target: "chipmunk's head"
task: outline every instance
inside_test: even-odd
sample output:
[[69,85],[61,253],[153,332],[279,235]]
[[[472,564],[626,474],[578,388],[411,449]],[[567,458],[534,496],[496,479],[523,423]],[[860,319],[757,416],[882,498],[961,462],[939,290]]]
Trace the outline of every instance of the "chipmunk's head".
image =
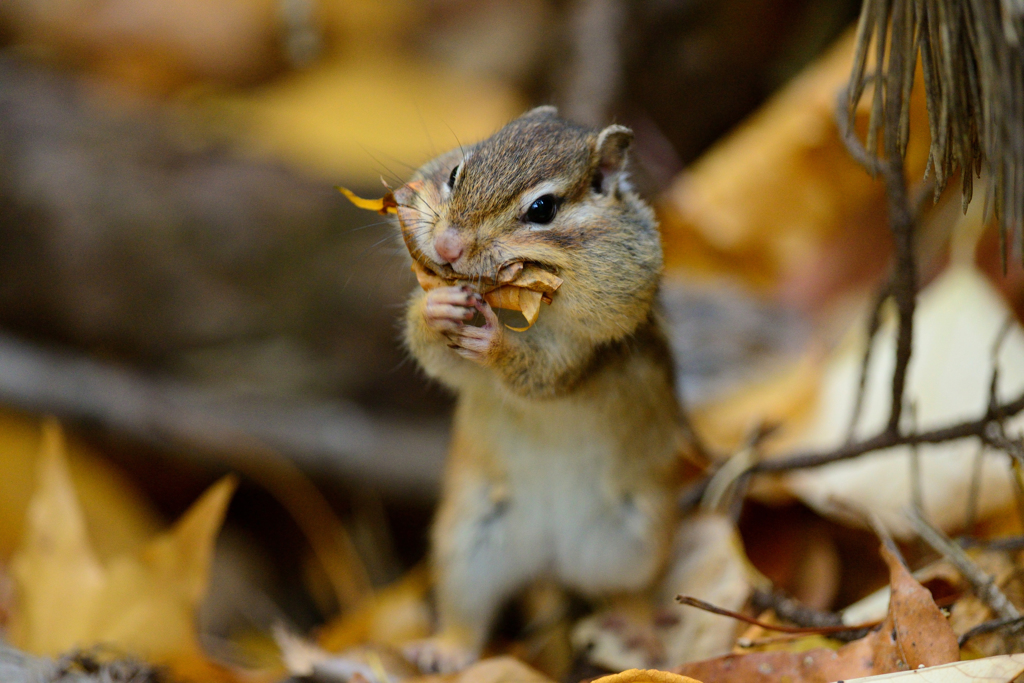
[[516,119],[489,138],[471,147],[455,149],[427,163],[395,194],[408,248],[414,259],[441,274],[492,279],[503,264],[515,261],[534,262],[567,280],[559,298],[583,297],[600,291],[609,303],[626,307],[639,296],[652,300],[661,268],[660,240],[651,210],[630,188],[626,172],[627,155],[633,136],[629,129],[615,124],[598,131],[559,119],[555,107],[539,107]]

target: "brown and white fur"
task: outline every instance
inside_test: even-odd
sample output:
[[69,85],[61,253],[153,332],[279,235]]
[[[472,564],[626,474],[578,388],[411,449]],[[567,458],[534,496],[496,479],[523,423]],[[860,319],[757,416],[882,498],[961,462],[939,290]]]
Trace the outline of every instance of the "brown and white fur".
[[[470,287],[443,287],[413,294],[406,313],[406,344],[428,374],[457,392],[458,401],[441,505],[432,532],[432,558],[439,618],[438,636],[410,649],[423,669],[455,670],[478,656],[497,611],[508,598],[537,578],[549,578],[585,595],[607,595],[649,589],[664,570],[676,518],[677,462],[680,434],[671,355],[654,305],[662,268],[660,237],[652,210],[629,188],[624,167],[632,132],[616,124],[598,132],[561,120],[550,106],[527,112],[478,145],[439,156],[418,171],[410,184],[396,193],[414,254],[439,271],[451,270],[464,277],[493,277],[501,265],[513,260],[536,262],[565,281],[526,333],[506,330],[488,304]],[[558,209],[551,223],[536,226],[525,218],[531,203],[545,194],[558,198]],[[482,327],[469,322],[482,315]]]

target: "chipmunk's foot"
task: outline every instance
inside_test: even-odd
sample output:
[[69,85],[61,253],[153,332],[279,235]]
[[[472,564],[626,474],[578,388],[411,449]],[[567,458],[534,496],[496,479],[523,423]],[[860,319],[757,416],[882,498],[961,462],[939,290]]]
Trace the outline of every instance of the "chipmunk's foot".
[[416,641],[407,645],[403,649],[404,655],[425,674],[448,674],[460,671],[476,661],[478,655],[463,644],[440,634],[434,637]]
[[572,634],[572,643],[576,650],[586,652],[587,658],[591,663],[613,670],[660,668],[664,666],[666,653],[659,632],[660,624],[649,616],[614,610],[609,610],[589,617],[578,623]]

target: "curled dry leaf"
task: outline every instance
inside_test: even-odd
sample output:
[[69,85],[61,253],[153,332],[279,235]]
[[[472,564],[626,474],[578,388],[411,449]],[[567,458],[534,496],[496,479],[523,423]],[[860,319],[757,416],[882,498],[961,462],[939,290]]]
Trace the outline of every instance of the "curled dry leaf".
[[541,302],[551,304],[554,292],[562,285],[562,279],[532,263],[514,262],[503,267],[494,279],[469,278],[453,273],[448,276],[442,276],[428,269],[417,261],[413,261],[412,268],[421,287],[426,291],[442,286],[467,285],[480,292],[489,305],[496,308],[521,312],[527,323],[525,327],[505,326],[515,331],[526,331],[535,323],[539,316]]
[[890,571],[891,600],[887,616],[879,629],[858,640],[835,650],[822,648],[800,652],[775,651],[726,656],[687,664],[677,668],[676,672],[694,677],[707,683],[734,681],[773,683],[784,679],[795,683],[823,683],[939,665],[959,661],[959,650],[955,635],[928,591],[918,583],[895,555],[883,546],[881,553]]
[[195,628],[195,612],[205,593],[214,542],[236,482],[228,476],[209,489],[168,532],[158,535],[137,552],[124,554],[102,563],[97,557],[88,538],[83,515],[67,468],[59,426],[47,424],[39,467],[39,485],[30,503],[24,541],[10,563],[15,586],[15,603],[9,623],[9,640],[16,647],[35,654],[57,655],[71,649],[102,644],[169,666],[181,680],[230,680],[230,676],[207,660],[200,649]]

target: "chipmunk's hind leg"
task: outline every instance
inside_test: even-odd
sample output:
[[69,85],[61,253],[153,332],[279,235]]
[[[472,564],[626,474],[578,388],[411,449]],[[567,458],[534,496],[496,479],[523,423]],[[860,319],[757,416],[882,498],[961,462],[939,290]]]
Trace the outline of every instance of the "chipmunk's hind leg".
[[485,644],[496,615],[508,599],[541,573],[544,559],[540,551],[542,544],[526,538],[519,512],[512,501],[496,486],[482,482],[478,484],[464,484],[445,498],[434,528],[433,558],[439,627],[437,634],[431,638],[415,643],[406,649],[407,655],[425,672],[447,673],[459,670],[475,660]]

